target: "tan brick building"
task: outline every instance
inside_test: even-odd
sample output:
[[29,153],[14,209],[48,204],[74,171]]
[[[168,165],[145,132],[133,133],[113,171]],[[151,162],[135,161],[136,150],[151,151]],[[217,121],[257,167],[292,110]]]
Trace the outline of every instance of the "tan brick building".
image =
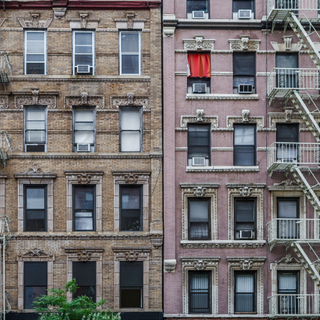
[[[0,176],[0,215],[9,217],[11,236],[6,247],[5,285],[11,310],[6,319],[35,319],[32,300],[48,288],[60,286],[75,277],[80,287],[78,294],[87,294],[97,300],[107,299],[105,306],[115,311],[123,312],[122,319],[162,319],[162,162],[161,7],[160,1],[144,1],[16,1],[4,2],[0,15],[0,38],[2,57],[2,74],[7,73],[10,81],[0,86],[0,127],[2,134],[2,149],[5,145],[5,130],[8,134],[12,152]],[[11,74],[5,59],[7,53],[10,62]],[[10,307],[5,303],[6,311]]]

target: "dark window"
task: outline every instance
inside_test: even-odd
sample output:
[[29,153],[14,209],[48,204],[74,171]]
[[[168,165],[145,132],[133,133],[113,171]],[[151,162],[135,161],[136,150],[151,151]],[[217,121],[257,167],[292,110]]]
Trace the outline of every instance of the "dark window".
[[242,240],[255,239],[256,237],[256,199],[240,199],[236,198],[235,201],[235,239],[244,239]]
[[25,216],[25,220],[24,227],[25,231],[46,231],[47,213],[47,190],[46,186],[32,185],[33,186],[24,186],[24,200]]
[[189,313],[196,313],[200,314],[205,313],[211,313],[211,272],[201,272],[189,271]]
[[95,108],[73,108],[73,152],[95,152],[95,142],[96,136],[95,138],[96,126],[96,112]]
[[73,186],[73,201],[74,223],[74,231],[95,231],[95,186]]
[[125,107],[120,109],[120,148],[121,152],[140,152],[142,149],[142,108],[135,108]]
[[121,212],[120,223],[120,231],[143,231],[142,218],[142,186],[136,186],[134,187],[130,186],[120,186],[120,208]]
[[34,309],[33,303],[37,298],[48,293],[46,292],[47,286],[47,262],[24,262],[24,309]]
[[234,166],[252,166],[256,165],[256,125],[234,125]]
[[210,165],[210,153],[211,149],[210,140],[210,125],[203,125],[189,124],[188,127],[188,165],[196,165],[197,162],[192,158],[204,158],[205,165]]
[[[233,85],[234,93],[255,93],[255,87],[256,62],[255,53],[251,53],[245,52],[247,53],[233,52]],[[252,86],[252,92],[249,91]]]
[[299,300],[297,295],[299,294],[299,271],[278,271],[278,295],[279,293],[278,302],[278,314],[299,314]]
[[299,124],[277,124],[277,131],[276,135],[277,147],[277,161],[284,162],[297,162],[298,153],[299,131]]
[[24,113],[25,121],[24,125],[25,147],[25,152],[42,152],[46,151],[45,148],[46,141],[47,115],[45,107],[37,107],[32,106],[24,108]]
[[297,222],[299,221],[298,216],[299,218],[299,198],[277,198],[278,228],[278,238],[295,239],[299,237],[299,226],[300,226]]
[[120,308],[143,308],[143,262],[137,261],[139,262],[129,262],[121,261],[120,264]]
[[204,239],[210,239],[210,199],[206,198],[201,199],[193,198],[189,198],[189,240]]
[[[190,14],[192,14],[193,11],[204,11],[205,13],[209,13],[209,1],[207,0],[187,0],[187,13]],[[189,15],[188,16],[189,19]]]
[[74,277],[79,288],[77,290],[73,295],[74,299],[80,296],[86,296],[90,297],[94,302],[96,299],[96,262],[92,261],[88,262],[73,262],[73,279]]
[[298,71],[299,73],[298,66],[298,53],[277,53],[276,56],[276,69],[277,67],[276,76],[276,86],[279,88],[298,88],[299,84],[298,83]]
[[236,271],[234,274],[235,278],[235,306],[234,311],[241,313],[256,313],[256,272],[240,272]]
[[[254,0],[233,0],[233,19],[243,19],[241,18],[248,19],[254,18]],[[245,14],[245,18],[242,16],[244,15],[239,15],[239,10],[251,10],[251,15],[250,17],[246,15]]]

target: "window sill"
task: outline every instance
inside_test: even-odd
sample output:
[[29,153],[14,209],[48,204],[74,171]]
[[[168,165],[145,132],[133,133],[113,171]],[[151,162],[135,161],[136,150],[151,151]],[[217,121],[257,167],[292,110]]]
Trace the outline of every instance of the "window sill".
[[199,318],[235,318],[233,319],[243,318],[247,319],[248,318],[258,318],[265,319],[269,317],[269,315],[263,314],[164,314],[164,318],[190,318],[194,319]]
[[266,245],[267,241],[265,240],[245,240],[241,241],[235,240],[205,240],[201,241],[193,240],[181,240],[180,243],[183,248],[201,248],[205,249],[210,248],[260,248]]
[[189,94],[189,92],[186,96],[186,100],[259,100],[259,98],[258,94]]
[[259,166],[204,166],[200,167],[192,166],[187,166],[186,168],[186,172],[212,172],[259,172]]

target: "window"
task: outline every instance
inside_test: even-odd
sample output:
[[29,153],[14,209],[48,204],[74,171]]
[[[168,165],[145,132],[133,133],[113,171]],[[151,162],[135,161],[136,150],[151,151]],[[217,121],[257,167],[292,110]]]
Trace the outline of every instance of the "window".
[[277,142],[277,161],[284,162],[297,162],[298,151],[299,133],[299,124],[277,124],[276,140]]
[[188,63],[187,67],[188,71],[187,85],[188,89],[188,93],[201,94],[210,93],[210,84],[211,70],[210,57],[210,53],[188,53]]
[[121,31],[119,34],[119,50],[120,54],[119,58],[120,68],[120,75],[141,75],[141,52],[142,48],[141,39],[141,31]]
[[46,132],[47,124],[47,112],[46,107],[37,107],[32,106],[24,108],[24,117],[25,121],[24,126],[25,152],[46,152],[46,146],[47,136]]
[[298,297],[299,291],[299,271],[278,271],[278,314],[299,314],[299,304],[298,306],[299,301]]
[[211,130],[210,125],[206,125],[188,124],[188,166],[194,165],[195,166],[202,165],[206,165],[206,166],[210,165],[210,151],[211,153],[210,134]]
[[95,49],[94,47],[95,35],[93,31],[73,31],[73,74],[89,74],[93,75],[95,66]]
[[279,88],[299,88],[298,79],[299,81],[298,72],[299,72],[298,67],[298,53],[284,53],[276,53],[276,86]]
[[247,52],[246,53],[238,52],[234,52],[233,55],[233,93],[238,93],[245,94],[256,93],[255,85],[256,61],[255,53],[251,53]]
[[73,152],[95,152],[95,142],[96,136],[95,138],[96,126],[96,108],[73,108]]
[[237,240],[242,239],[240,240],[256,239],[256,199],[241,199],[235,198],[235,239]]
[[127,107],[123,108],[120,108],[120,148],[121,152],[138,152],[142,151],[142,108],[136,108]]
[[195,198],[189,198],[189,240],[209,240],[211,231],[210,230],[210,199],[208,198],[199,199]]
[[24,217],[25,215],[24,231],[46,231],[47,227],[47,190],[46,186],[33,185],[24,186],[24,204],[25,212]]
[[120,308],[143,308],[143,261],[139,261],[131,262],[121,261],[120,264]]
[[234,166],[255,166],[256,164],[256,125],[234,125]]
[[256,313],[256,272],[246,272],[234,271],[235,283],[235,304],[234,309],[235,313]]
[[74,222],[73,231],[95,231],[95,186],[83,186],[73,185],[73,212]]
[[89,297],[94,301],[96,301],[96,262],[94,261],[90,261],[88,262],[74,262],[72,263],[73,271],[73,278],[75,278],[78,286],[79,287],[73,295],[74,299],[80,296],[84,296],[84,295]]
[[120,208],[121,212],[120,223],[120,231],[143,231],[142,220],[142,186],[120,186]]
[[233,19],[254,19],[254,0],[233,0]]
[[26,75],[36,74],[45,75],[46,73],[46,58],[47,52],[46,35],[46,31],[33,31],[25,30],[25,36],[24,65],[25,63],[24,69]]
[[24,309],[33,309],[33,302],[39,297],[48,293],[46,292],[47,286],[47,262],[24,262]]
[[194,18],[195,19],[208,19],[209,17],[209,1],[207,0],[187,0],[187,18],[190,19]]
[[278,216],[277,215],[278,221],[278,238],[290,239],[294,239],[298,238],[299,233],[299,229],[300,224],[298,224],[299,219],[299,198],[277,198],[277,206],[278,206],[277,210]]
[[211,272],[203,272],[189,271],[189,313],[195,313],[199,314],[206,313],[211,313],[211,307],[210,309],[211,302],[211,298],[210,294],[211,290]]

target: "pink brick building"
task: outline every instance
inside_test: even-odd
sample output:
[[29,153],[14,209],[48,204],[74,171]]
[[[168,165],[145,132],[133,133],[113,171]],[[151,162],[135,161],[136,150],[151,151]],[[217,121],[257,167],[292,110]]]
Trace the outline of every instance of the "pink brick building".
[[318,1],[276,0],[163,0],[164,131],[164,318],[169,320],[178,319],[217,319],[316,318],[320,316],[319,282],[320,227],[318,214],[320,210],[319,163],[319,68]]

